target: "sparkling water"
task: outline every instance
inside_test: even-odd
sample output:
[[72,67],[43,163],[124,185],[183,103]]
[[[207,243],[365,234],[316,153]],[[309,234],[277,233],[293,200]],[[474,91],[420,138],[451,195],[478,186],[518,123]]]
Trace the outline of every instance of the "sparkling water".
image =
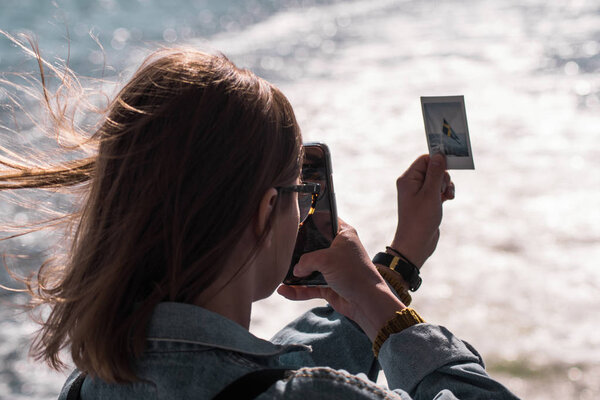
[[[600,5],[597,1],[485,0],[411,1],[393,0],[341,1],[286,0],[222,1],[70,1],[48,2],[5,0],[1,4],[0,29],[13,33],[27,31],[38,35],[41,50],[47,58],[70,58],[70,65],[77,73],[123,83],[149,51],[161,45],[187,45],[220,50],[240,66],[247,67],[279,86],[292,102],[306,140],[326,142],[331,147],[339,215],[354,226],[372,256],[390,242],[395,228],[395,180],[416,157],[427,150],[418,96],[464,95],[476,171],[451,171],[457,190],[456,199],[446,204],[438,249],[422,269],[423,286],[414,296],[414,305],[427,321],[444,325],[481,351],[490,373],[526,399],[586,399],[600,396],[600,327],[596,314],[600,309],[600,74]],[[29,336],[35,326],[9,305],[0,305],[0,399],[55,398],[65,376],[26,359]],[[275,295],[256,304],[251,331],[267,338],[295,314],[318,302],[292,303]],[[31,72],[36,67],[6,39],[0,40],[0,71]],[[2,206],[2,211],[16,217],[13,208]]]

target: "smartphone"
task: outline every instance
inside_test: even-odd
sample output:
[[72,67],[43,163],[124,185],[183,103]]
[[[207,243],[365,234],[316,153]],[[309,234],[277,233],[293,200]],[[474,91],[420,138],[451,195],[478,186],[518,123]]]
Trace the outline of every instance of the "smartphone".
[[329,247],[338,231],[338,221],[336,203],[332,177],[332,169],[330,152],[328,146],[323,143],[312,142],[303,144],[304,154],[301,176],[302,181],[306,183],[317,183],[321,186],[314,212],[300,225],[289,271],[283,283],[290,285],[317,286],[323,286],[328,285],[321,273],[315,272],[308,277],[298,278],[293,275],[293,268],[303,254],[317,250]]

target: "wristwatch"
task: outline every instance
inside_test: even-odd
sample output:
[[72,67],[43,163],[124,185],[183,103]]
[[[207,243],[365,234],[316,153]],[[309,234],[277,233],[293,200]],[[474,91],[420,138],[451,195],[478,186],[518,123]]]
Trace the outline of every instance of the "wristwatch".
[[420,287],[422,280],[419,274],[419,269],[413,264],[411,262],[399,257],[386,253],[380,252],[375,255],[372,261],[375,264],[379,264],[387,267],[401,274],[404,279],[409,285],[409,289],[414,292]]

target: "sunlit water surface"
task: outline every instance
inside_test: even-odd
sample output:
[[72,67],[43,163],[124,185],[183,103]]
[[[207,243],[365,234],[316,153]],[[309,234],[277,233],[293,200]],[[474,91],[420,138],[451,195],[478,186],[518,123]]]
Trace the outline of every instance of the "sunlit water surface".
[[[370,255],[380,251],[391,240],[395,227],[395,178],[427,147],[418,96],[464,94],[476,169],[451,173],[458,189],[456,199],[445,206],[441,238],[436,252],[422,270],[424,285],[414,296],[414,305],[428,321],[446,326],[480,350],[492,374],[525,398],[588,399],[600,396],[600,327],[596,315],[600,308],[600,113],[600,3],[589,1],[400,1],[396,0],[252,2],[170,2],[167,9],[157,1],[132,2],[125,6],[113,1],[62,1],[56,6],[10,0],[1,4],[0,28],[13,33],[27,29],[39,35],[42,51],[50,57],[66,57],[65,21],[70,30],[71,64],[78,73],[97,76],[102,73],[103,54],[87,34],[92,29],[106,49],[106,62],[114,68],[103,70],[107,78],[124,80],[149,50],[160,44],[184,44],[221,50],[235,62],[276,83],[292,101],[306,139],[328,142],[333,154],[334,175],[340,216],[357,228]],[[65,377],[26,360],[26,347],[34,325],[5,305],[0,311],[0,398],[54,398]],[[276,295],[256,304],[251,331],[266,338],[309,305],[287,302]],[[33,71],[33,65],[4,39],[0,45],[0,71]],[[15,211],[8,206],[1,207],[5,215]],[[40,245],[40,238],[24,245]]]

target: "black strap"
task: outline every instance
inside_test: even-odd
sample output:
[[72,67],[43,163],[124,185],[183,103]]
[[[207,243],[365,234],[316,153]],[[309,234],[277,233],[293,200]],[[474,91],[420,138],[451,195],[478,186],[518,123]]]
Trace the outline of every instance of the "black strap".
[[295,370],[280,368],[258,370],[248,373],[237,379],[222,390],[213,400],[227,400],[231,399],[242,400],[250,400],[255,398],[259,395],[264,392],[277,381],[286,378],[292,374]]
[[419,269],[413,264],[411,262],[400,257],[394,256],[390,254],[380,252],[376,254],[372,261],[375,264],[383,265],[401,274],[404,279],[409,285],[409,289],[414,292],[420,287],[422,280],[419,274]]
[[86,374],[84,373],[79,373],[78,375],[72,383],[67,394],[66,400],[80,400],[81,398],[81,389],[86,376]]

